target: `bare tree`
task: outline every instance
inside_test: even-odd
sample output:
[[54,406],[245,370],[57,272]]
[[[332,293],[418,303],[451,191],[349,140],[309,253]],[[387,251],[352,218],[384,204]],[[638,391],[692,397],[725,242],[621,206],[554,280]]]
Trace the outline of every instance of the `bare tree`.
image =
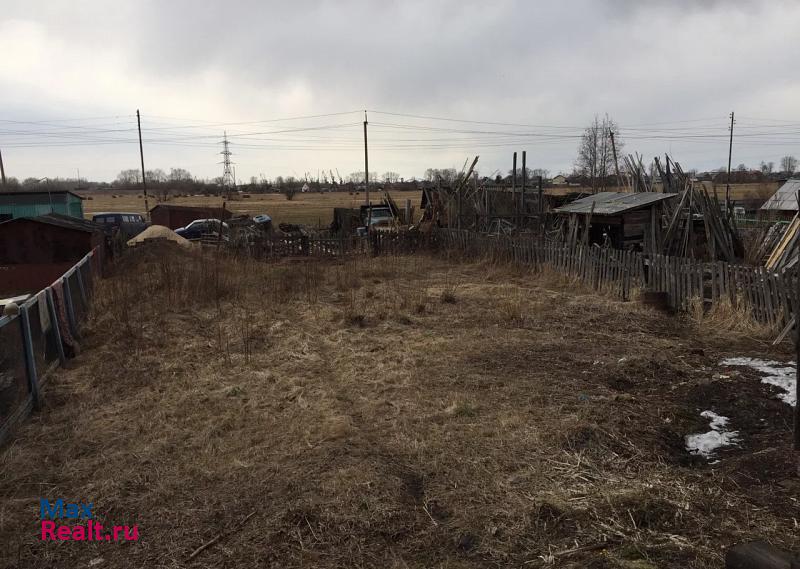
[[605,180],[614,170],[614,156],[611,139],[611,133],[614,132],[614,141],[618,156],[622,151],[624,144],[619,136],[617,124],[606,114],[602,120],[596,116],[592,124],[586,128],[581,138],[579,145],[576,169],[578,173],[590,179],[593,193],[597,191],[598,185],[605,188]]
[[[533,170],[529,168],[525,168],[526,175],[526,179],[529,180],[533,179],[535,175]],[[522,178],[522,173],[523,171],[521,167],[517,167],[517,173],[516,171],[518,183]],[[508,169],[508,175],[511,176],[515,173],[513,169]]]
[[400,178],[399,173],[391,171],[386,171],[382,176],[384,184],[390,184],[398,182]]
[[[355,184],[363,184],[365,178],[364,171],[357,172],[352,172],[348,177],[349,181]],[[378,179],[378,173],[370,171],[369,176],[371,183]]]
[[790,176],[794,173],[797,167],[798,163],[797,158],[791,155],[787,155],[781,158],[781,170],[785,173]]
[[170,168],[170,172],[167,176],[167,180],[172,183],[181,182],[192,181],[193,179],[191,174],[188,170],[181,168]]
[[428,168],[425,172],[425,179],[430,182],[434,182],[438,181],[445,185],[449,185],[456,180],[458,173],[455,168],[448,168],[442,169]]
[[147,182],[155,184],[162,183],[166,181],[167,177],[163,170],[159,168],[155,169],[146,171],[146,176]]
[[760,169],[763,174],[767,174],[767,175],[772,173],[774,169],[774,162],[770,161],[771,162],[766,162],[762,161],[760,165]]
[[141,180],[141,175],[140,170],[136,169],[129,169],[125,170],[122,170],[118,175],[115,181],[115,183],[121,186],[130,186],[139,184]]

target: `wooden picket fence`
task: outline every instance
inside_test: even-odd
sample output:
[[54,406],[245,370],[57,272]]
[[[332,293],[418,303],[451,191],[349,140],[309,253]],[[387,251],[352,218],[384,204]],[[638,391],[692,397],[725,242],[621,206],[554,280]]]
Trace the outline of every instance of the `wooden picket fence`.
[[225,242],[218,239],[207,242],[208,246],[223,247],[255,258],[267,260],[294,257],[336,258],[351,255],[359,255],[410,254],[431,247],[433,235],[417,232],[378,232],[365,236],[295,236],[265,237],[248,241],[237,241]]
[[644,281],[643,257],[635,252],[577,245],[571,248],[563,243],[542,242],[534,238],[494,236],[465,231],[439,230],[439,244],[441,248],[459,250],[471,256],[488,256],[495,259],[532,266],[538,268],[546,266],[569,277],[577,279],[600,292],[612,294],[623,299],[630,299],[634,290],[642,288]]
[[725,301],[738,308],[745,308],[753,320],[782,330],[788,325],[800,306],[797,273],[793,268],[776,271],[764,268],[721,262],[705,262],[692,259],[659,255],[647,256],[639,252],[608,249],[578,244],[572,247],[562,243],[543,242],[536,237],[498,237],[467,231],[441,229],[438,233],[438,244],[445,250],[457,251],[468,256],[486,257],[532,266],[536,268],[546,267],[587,284],[595,290],[613,295],[623,299],[630,299],[633,291],[637,290],[667,293],[668,306],[677,310],[689,310],[694,303],[702,302],[706,309]]

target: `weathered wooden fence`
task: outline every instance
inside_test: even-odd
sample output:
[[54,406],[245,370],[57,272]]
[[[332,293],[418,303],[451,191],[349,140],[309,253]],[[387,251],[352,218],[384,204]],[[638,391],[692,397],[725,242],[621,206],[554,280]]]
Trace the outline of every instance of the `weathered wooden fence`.
[[793,269],[771,271],[765,268],[721,262],[704,262],[686,258],[657,255],[647,257],[640,252],[615,250],[582,245],[571,247],[564,244],[543,242],[535,237],[494,237],[467,231],[441,229],[438,233],[438,240],[441,247],[473,256],[486,256],[537,267],[548,267],[567,276],[575,278],[597,290],[609,293],[627,300],[635,289],[666,293],[669,307],[679,310],[688,310],[693,303],[702,302],[707,308],[726,301],[732,306],[746,309],[754,320],[781,329],[789,323],[799,307],[797,272]]
[[643,287],[645,275],[642,255],[631,251],[623,251],[578,245],[573,247],[560,243],[544,243],[535,238],[492,236],[467,231],[439,230],[438,241],[441,248],[448,249],[456,249],[473,256],[487,256],[512,262],[529,265],[539,268],[548,267],[569,277],[575,278],[587,284],[596,290],[606,292],[624,299],[630,298],[633,291]]
[[226,246],[259,259],[278,259],[288,257],[308,257],[333,258],[356,254],[402,254],[415,252],[430,245],[431,238],[429,234],[415,233],[376,232],[367,236],[333,236],[329,237],[309,236],[294,236],[266,237],[245,243],[208,242],[208,246]]
[[54,370],[76,351],[82,322],[86,319],[94,289],[94,282],[100,271],[98,257],[92,251],[50,286],[19,305],[19,314],[0,317],[0,445],[4,442],[10,433],[40,402],[41,390]]

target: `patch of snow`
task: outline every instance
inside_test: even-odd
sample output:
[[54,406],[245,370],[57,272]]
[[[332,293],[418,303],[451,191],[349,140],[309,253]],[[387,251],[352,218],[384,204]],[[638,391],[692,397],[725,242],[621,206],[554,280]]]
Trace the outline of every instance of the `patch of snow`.
[[777,387],[784,392],[777,396],[786,403],[792,406],[796,406],[796,369],[795,362],[788,362],[786,365],[780,362],[746,357],[734,357],[722,360],[721,364],[731,366],[744,366],[749,367],[766,375],[761,379],[762,383],[772,385]]
[[739,441],[739,436],[738,431],[726,431],[725,428],[729,422],[729,418],[717,414],[712,411],[702,411],[701,416],[710,419],[710,431],[705,433],[688,434],[685,438],[686,449],[693,454],[698,454],[708,459],[713,458],[714,452],[719,448],[732,445]]

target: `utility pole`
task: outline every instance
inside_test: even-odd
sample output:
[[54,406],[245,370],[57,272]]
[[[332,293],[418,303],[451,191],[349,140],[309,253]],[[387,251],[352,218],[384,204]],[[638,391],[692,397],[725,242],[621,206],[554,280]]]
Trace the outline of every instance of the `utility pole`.
[[368,123],[367,118],[367,112],[365,109],[365,118],[363,123],[364,135],[364,149],[365,171],[365,198],[367,206],[371,205],[370,204],[369,195],[369,180],[368,157],[368,148],[367,127]]
[[517,164],[517,152],[513,152],[513,157],[512,180],[512,202],[514,205],[515,212],[518,214],[519,212],[519,208],[517,200],[516,191]]
[[618,163],[617,153],[615,144],[614,133],[613,129],[609,129],[609,133],[611,142],[615,168],[616,176],[617,180],[618,190],[620,190],[622,186],[619,168]]
[[541,215],[543,211],[543,178],[540,174],[538,177],[538,210]]
[[520,198],[520,203],[519,207],[520,211],[520,224],[523,220],[523,217],[525,213],[525,201],[526,179],[527,174],[526,169],[526,151],[522,151],[521,193]]
[[729,152],[727,173],[726,190],[726,215],[728,215],[730,210],[730,182],[731,170],[732,148],[733,137],[734,123],[734,113],[733,110],[730,114],[731,121],[730,126],[730,133]]
[[0,151],[0,176],[2,179],[2,185],[5,186],[7,185],[5,173],[3,163],[2,157],[2,153]]
[[543,208],[543,178],[540,174],[538,177],[538,207],[539,223],[540,227],[539,231],[539,237],[542,243],[544,239],[545,223]]
[[143,156],[143,150],[141,130],[140,113],[138,108],[136,112],[140,152],[141,167],[142,171],[142,176],[143,192],[145,203],[145,211],[147,216],[149,217],[148,196],[147,197],[146,179],[145,168]]

